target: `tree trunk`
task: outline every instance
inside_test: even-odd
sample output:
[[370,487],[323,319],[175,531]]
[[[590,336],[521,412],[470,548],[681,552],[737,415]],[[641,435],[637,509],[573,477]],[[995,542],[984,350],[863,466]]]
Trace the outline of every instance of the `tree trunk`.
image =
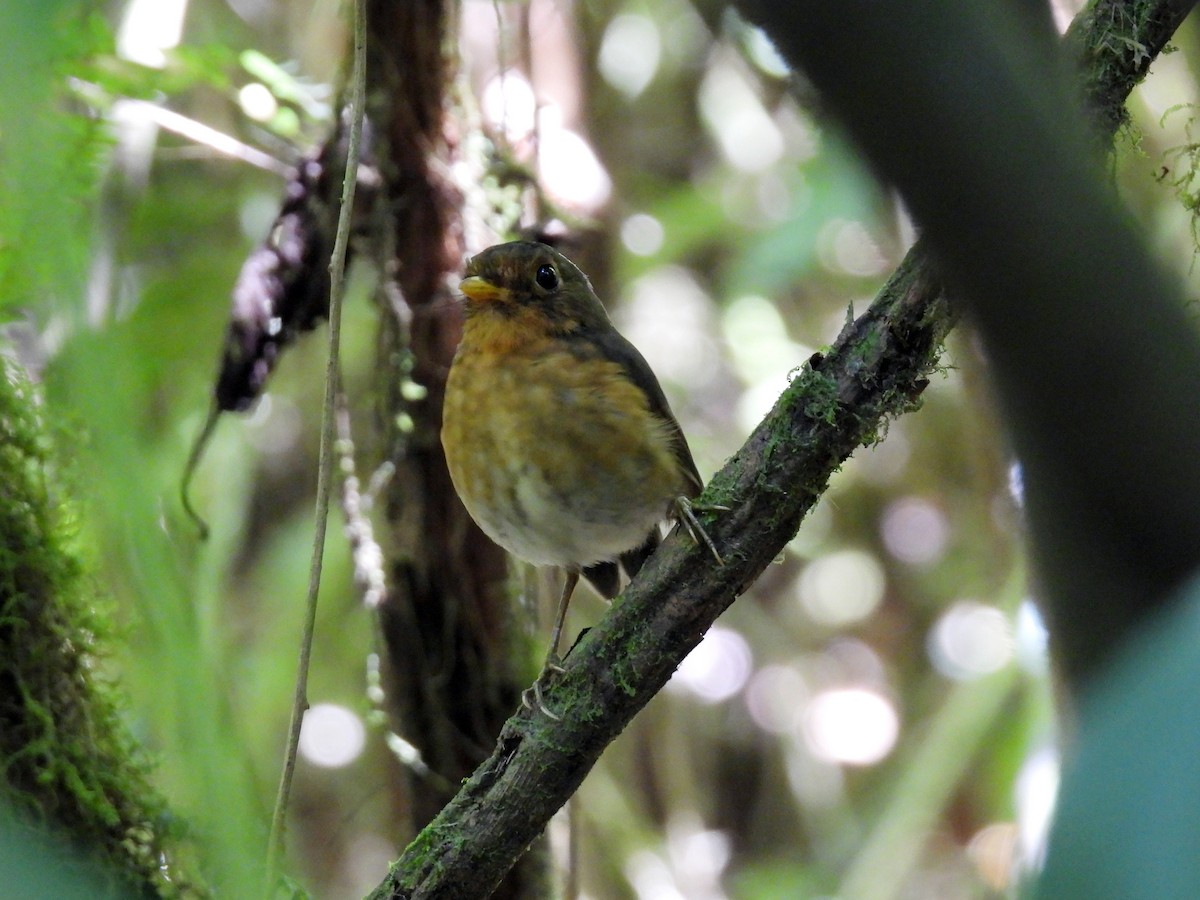
[[[451,290],[465,254],[460,193],[447,175],[456,153],[455,124],[446,96],[456,63],[444,49],[453,45],[453,4],[447,0],[368,4],[368,112],[383,182],[372,224],[382,273],[376,394],[379,454],[397,466],[383,502],[386,528],[382,541],[389,592],[379,608],[385,691],[395,731],[418,749],[432,776],[409,769],[407,791],[414,834],[446,804],[460,783],[489,753],[506,718],[518,704],[520,686],[513,672],[512,606],[505,555],[473,523],[453,491],[440,442],[441,408],[447,371],[461,332],[461,312]],[[512,874],[499,895],[533,897],[540,865],[537,860]]]
[[153,897],[191,891],[187,874],[176,869],[171,843],[163,829],[165,803],[148,784],[149,765],[121,721],[116,690],[98,678],[94,649],[105,644],[112,626],[103,620],[77,558],[68,551],[72,526],[64,509],[57,469],[35,389],[15,365],[0,359],[0,698],[0,866],[5,884],[44,896]]

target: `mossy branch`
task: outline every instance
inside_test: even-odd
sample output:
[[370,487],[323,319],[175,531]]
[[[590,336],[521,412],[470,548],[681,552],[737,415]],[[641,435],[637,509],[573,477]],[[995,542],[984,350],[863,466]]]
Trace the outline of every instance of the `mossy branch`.
[[1152,61],[1163,51],[1183,20],[1195,5],[1195,0],[1162,0],[1134,2],[1127,0],[1094,0],[1073,21],[1065,37],[1075,56],[1085,63],[1079,68],[1080,87],[1091,118],[1102,138],[1107,141],[1128,123],[1125,100],[1135,85],[1145,77]]
[[[956,317],[920,244],[911,251],[865,314],[848,325],[829,351],[811,358],[742,448],[714,478],[696,505],[722,505],[730,511],[702,517],[726,562],[719,567],[685,535],[672,534],[606,617],[579,642],[565,662],[565,672],[544,695],[549,706],[562,714],[561,722],[523,709],[506,723],[492,756],[477,769],[458,794],[408,848],[371,897],[484,897],[579,785],[606,746],[663,685],[717,617],[757,578],[795,533],[803,516],[822,494],[832,474],[857,447],[874,440],[889,418],[913,409],[938,359],[940,345]],[[1187,11],[1168,2],[1136,5],[1141,12],[1113,23],[1084,18],[1072,46],[1096,48],[1115,39],[1114,27],[1121,27],[1119,44],[1140,47],[1152,58]],[[1086,71],[1099,64],[1130,67],[1126,77],[1106,76],[1104,103],[1120,105],[1149,60],[1140,55],[1077,51]],[[1101,123],[1110,134],[1117,124]]]
[[565,672],[544,695],[548,706],[563,713],[561,722],[524,709],[506,723],[493,756],[476,771],[456,797],[410,846],[373,897],[484,897],[577,787],[605,747],[666,682],[719,614],[759,576],[796,532],[802,518],[822,494],[832,473],[857,447],[874,440],[884,420],[914,407],[936,362],[940,343],[954,318],[918,249],[913,250],[863,317],[849,323],[827,354],[815,356],[800,370],[774,408],[741,449],[713,479],[696,504],[729,507],[727,512],[700,514],[704,525],[720,550],[726,565],[716,566],[706,550],[678,530],[670,536],[606,617],[579,642],[564,662]]

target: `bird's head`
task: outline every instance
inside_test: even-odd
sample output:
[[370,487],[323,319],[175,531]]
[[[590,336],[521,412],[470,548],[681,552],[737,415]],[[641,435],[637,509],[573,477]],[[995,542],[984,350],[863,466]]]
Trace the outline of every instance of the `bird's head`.
[[536,322],[554,332],[570,332],[585,328],[606,327],[609,323],[607,315],[584,273],[572,262],[553,248],[541,243],[520,241],[491,246],[468,261],[460,288],[466,299],[467,317],[490,314],[527,322]]

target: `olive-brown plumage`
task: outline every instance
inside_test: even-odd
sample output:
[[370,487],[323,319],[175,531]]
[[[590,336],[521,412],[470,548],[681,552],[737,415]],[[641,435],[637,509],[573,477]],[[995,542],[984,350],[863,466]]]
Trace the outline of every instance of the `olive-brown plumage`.
[[463,337],[452,364],[446,388],[442,440],[453,483],[466,508],[485,533],[514,556],[534,564],[559,566],[568,574],[547,664],[554,667],[563,616],[577,577],[584,573],[606,597],[615,596],[619,585],[618,561],[632,576],[657,544],[659,522],[679,512],[677,504],[697,495],[703,487],[685,438],[652,371],[638,350],[616,331],[585,275],[564,255],[540,243],[516,242],[491,247],[469,260],[461,287],[466,299]]

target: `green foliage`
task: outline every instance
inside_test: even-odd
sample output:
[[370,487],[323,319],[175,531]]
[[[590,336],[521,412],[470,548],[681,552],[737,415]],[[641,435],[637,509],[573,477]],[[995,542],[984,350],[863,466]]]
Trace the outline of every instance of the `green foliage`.
[[[242,245],[219,191],[190,192],[185,178],[162,204],[137,205],[122,178],[99,165],[110,149],[106,121],[93,113],[124,97],[140,98],[174,90],[225,89],[236,71],[236,55],[223,46],[175,54],[162,72],[116,60],[108,27],[65,4],[9,4],[0,10],[0,24],[15,46],[0,62],[0,304],[8,320],[21,308],[33,326],[35,360],[66,344],[47,372],[45,415],[72,452],[81,474],[61,485],[49,447],[20,437],[31,433],[5,405],[6,440],[25,454],[0,481],[5,491],[29,488],[31,501],[4,503],[4,515],[25,517],[11,526],[45,525],[49,550],[23,544],[6,528],[4,563],[23,577],[43,580],[4,596],[2,760],[13,798],[20,795],[24,813],[66,830],[111,866],[119,859],[140,891],[187,893],[205,876],[231,896],[248,896],[262,887],[256,862],[265,843],[262,802],[249,780],[244,735],[235,735],[228,712],[229,682],[215,675],[222,656],[210,654],[213,581],[170,546],[159,526],[159,497],[178,477],[180,461],[162,450],[182,443],[179,421],[161,414],[180,392],[200,399],[217,350],[221,317]],[[84,271],[89,254],[118,274],[115,287],[99,276],[90,283],[98,331],[85,330]],[[183,222],[235,238],[201,247],[194,258],[171,245],[194,233]],[[137,271],[149,302],[129,297],[127,260],[144,254],[154,262]],[[159,764],[152,772],[117,711],[126,715]],[[196,293],[190,307],[161,285],[184,278]],[[120,669],[124,703],[98,674]],[[196,312],[215,300],[211,332],[197,326]],[[95,609],[109,604],[124,627],[117,633]],[[179,853],[198,874],[185,876],[172,868]],[[89,247],[98,220],[111,240]],[[57,324],[58,340],[42,343],[49,321]],[[186,844],[170,833],[187,822]],[[27,392],[14,375],[4,387]],[[51,518],[40,523],[35,499]],[[170,797],[170,815],[157,789]]]
[[[106,39],[105,31],[65,0],[49,0],[45,3],[6,3],[0,10],[0,32],[6,36],[6,51],[0,55],[0,312],[66,294],[82,277],[90,224],[87,203],[94,191],[101,144],[96,138],[97,122],[60,113],[65,103],[65,77]],[[53,209],[44,205],[48,198],[55,198]]]
[[152,99],[177,96],[200,87],[208,87],[223,93],[232,91],[234,84],[232,74],[237,68],[237,57],[230,48],[221,43],[199,46],[181,46],[164,54],[165,64],[160,68],[149,67],[119,57],[111,46],[97,47],[97,51],[79,60],[72,74],[78,90],[90,105],[106,110],[118,99]]
[[204,860],[205,873],[218,890],[240,896],[259,887],[258,861],[265,843],[263,812],[250,776],[245,741],[229,715],[229,678],[222,673],[227,653],[213,643],[215,607],[211,584],[200,561],[179,552],[159,525],[161,496],[174,493],[178,471],[148,438],[144,412],[152,408],[156,373],[149,367],[128,362],[139,358],[136,328],[111,326],[101,336],[89,333],[75,335],[48,374],[50,403],[61,412],[68,411],[89,439],[81,465],[90,483],[88,517],[80,534],[89,551],[86,560],[120,598],[131,624],[129,638],[118,657],[141,724],[159,761],[156,778],[172,799],[172,813],[185,819]]
[[301,137],[301,130],[316,137],[313,126],[326,127],[332,119],[332,110],[328,103],[329,86],[320,84],[298,77],[291,71],[257,50],[244,50],[238,58],[242,68],[266,87],[281,105],[268,124],[280,135],[294,139]]
[[140,893],[177,897],[186,891],[182,874],[174,869],[163,800],[147,783],[148,765],[120,719],[114,688],[99,675],[97,651],[114,639],[112,625],[98,603],[76,557],[69,550],[75,526],[72,507],[62,495],[64,480],[41,417],[42,399],[15,365],[4,361],[0,375],[0,724],[0,797],[52,834],[68,837],[85,855],[101,861],[114,881],[126,882]]
[[1165,151],[1164,158],[1174,164],[1174,170],[1165,163],[1156,175],[1156,179],[1172,188],[1179,203],[1189,214],[1192,239],[1196,253],[1200,253],[1200,141],[1192,140],[1195,104],[1176,104],[1165,112],[1160,121],[1160,127],[1174,113],[1185,111],[1191,116],[1184,128],[1186,139],[1185,143],[1172,147]]
[[1093,681],[1080,703],[1077,744],[1062,787],[1045,870],[1032,892],[1037,898],[1086,898],[1090,900],[1192,897],[1200,883],[1200,857],[1196,852],[1199,827],[1195,802],[1200,793],[1200,769],[1195,765],[1200,746],[1200,702],[1195,688],[1200,678],[1200,659],[1194,651],[1200,638],[1200,582],[1194,580],[1176,595],[1175,601],[1141,629]]

